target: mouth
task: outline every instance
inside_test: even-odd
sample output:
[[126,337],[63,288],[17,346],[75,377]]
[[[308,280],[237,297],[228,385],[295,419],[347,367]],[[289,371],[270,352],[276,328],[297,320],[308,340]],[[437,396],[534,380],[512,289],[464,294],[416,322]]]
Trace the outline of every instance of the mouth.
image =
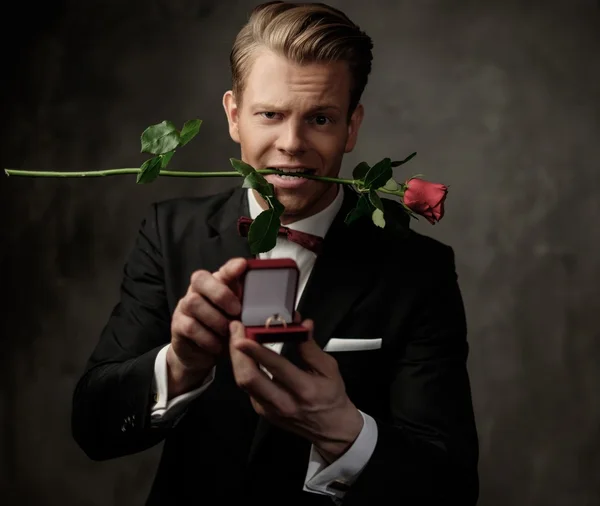
[[276,175],[279,177],[286,179],[293,179],[295,174],[299,175],[302,174],[313,175],[316,173],[316,169],[301,167],[297,168],[277,167],[268,167],[271,169],[280,171],[286,174],[284,175]]
[[316,173],[316,169],[304,167],[273,167],[274,166],[267,168],[280,171],[283,173],[281,174],[271,174],[266,176],[265,178],[268,182],[273,184],[278,188],[287,190],[296,189],[308,184],[312,181],[310,178],[302,177],[298,177],[302,175],[311,175]]

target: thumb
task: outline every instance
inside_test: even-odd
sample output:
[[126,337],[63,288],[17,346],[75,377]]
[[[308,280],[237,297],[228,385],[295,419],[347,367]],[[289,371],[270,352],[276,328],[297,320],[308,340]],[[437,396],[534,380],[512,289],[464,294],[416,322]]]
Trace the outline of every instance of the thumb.
[[230,343],[233,344],[240,341],[240,340],[245,339],[245,328],[241,321],[237,320],[232,320],[229,325],[230,335]]

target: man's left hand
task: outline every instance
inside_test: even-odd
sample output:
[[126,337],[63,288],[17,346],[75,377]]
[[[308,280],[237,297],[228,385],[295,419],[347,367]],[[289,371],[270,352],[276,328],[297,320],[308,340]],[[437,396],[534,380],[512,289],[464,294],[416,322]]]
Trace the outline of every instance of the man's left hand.
[[[230,323],[230,351],[234,375],[237,385],[249,394],[255,411],[277,426],[295,433],[309,440],[329,464],[337,459],[351,446],[362,430],[363,417],[347,396],[344,383],[339,371],[337,361],[318,346],[312,337],[313,323],[310,319],[301,324],[309,330],[309,339],[298,344],[299,354],[305,364],[305,369],[301,369],[282,356],[245,336],[245,327],[238,320]],[[272,379],[260,369],[259,363],[273,375]]]

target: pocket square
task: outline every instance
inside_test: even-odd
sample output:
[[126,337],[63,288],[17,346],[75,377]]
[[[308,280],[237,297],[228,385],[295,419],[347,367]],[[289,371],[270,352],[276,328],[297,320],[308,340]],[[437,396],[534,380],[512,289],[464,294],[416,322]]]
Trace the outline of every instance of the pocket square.
[[373,350],[381,348],[382,344],[382,338],[367,339],[337,338],[331,338],[323,350],[327,352],[339,352],[358,351]]

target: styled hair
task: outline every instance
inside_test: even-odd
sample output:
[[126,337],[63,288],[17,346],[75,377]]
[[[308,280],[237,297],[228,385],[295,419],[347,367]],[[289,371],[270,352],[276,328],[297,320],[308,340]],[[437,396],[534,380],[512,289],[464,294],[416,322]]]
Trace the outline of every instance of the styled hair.
[[248,21],[236,36],[230,56],[230,65],[232,77],[232,90],[237,102],[241,104],[242,95],[257,49],[267,49],[296,63],[322,63],[343,61],[347,63],[351,76],[350,104],[348,118],[356,108],[366,86],[371,69],[373,43],[370,37],[348,18],[343,12],[322,3],[297,3],[278,1],[271,1],[255,7],[251,13]]

